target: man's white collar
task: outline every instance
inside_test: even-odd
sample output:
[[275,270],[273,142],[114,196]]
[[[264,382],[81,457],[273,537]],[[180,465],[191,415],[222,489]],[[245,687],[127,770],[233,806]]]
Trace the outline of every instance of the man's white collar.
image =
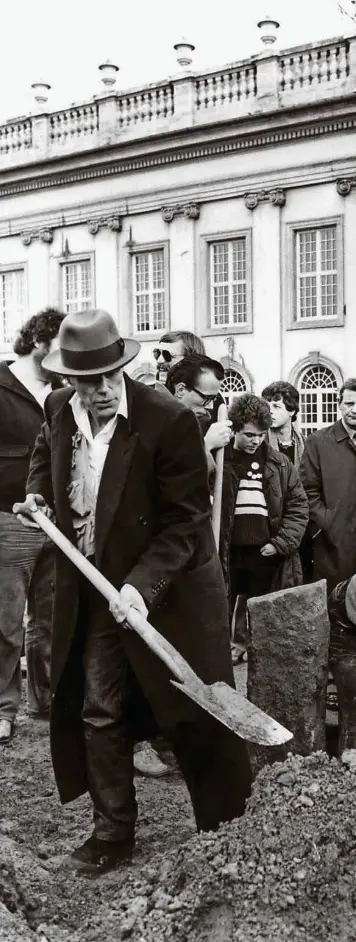
[[[69,401],[72,409],[75,421],[78,427],[84,434],[88,441],[93,441],[93,436],[90,424],[88,413],[76,391],[73,396]],[[95,438],[99,436],[105,438],[108,433],[112,432],[116,424],[118,415],[122,415],[126,420],[128,417],[128,409],[126,387],[125,380],[123,379],[121,395],[117,410],[115,414],[108,422],[97,434]]]

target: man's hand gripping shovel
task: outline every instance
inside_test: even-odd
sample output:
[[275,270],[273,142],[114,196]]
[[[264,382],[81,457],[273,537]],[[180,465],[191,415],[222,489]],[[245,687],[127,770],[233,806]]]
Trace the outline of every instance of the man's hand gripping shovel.
[[[223,682],[207,685],[198,677],[178,651],[145,619],[134,608],[130,607],[126,619],[128,626],[133,629],[166,666],[172,675],[171,682],[174,686],[217,720],[242,738],[261,745],[279,745],[292,739],[292,734],[280,724]],[[32,519],[64,553],[106,599],[111,606],[120,605],[120,594],[102,574],[79,552],[46,515],[42,510],[38,509],[31,512]]]

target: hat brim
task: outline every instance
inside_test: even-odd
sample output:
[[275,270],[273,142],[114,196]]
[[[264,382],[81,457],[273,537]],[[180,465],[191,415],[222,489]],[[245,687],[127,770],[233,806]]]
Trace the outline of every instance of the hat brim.
[[123,367],[137,356],[141,348],[140,342],[130,339],[122,338],[125,344],[125,351],[123,356],[109,365],[107,364],[103,367],[97,367],[94,369],[86,369],[80,370],[66,367],[62,361],[61,350],[59,349],[48,355],[43,359],[41,366],[46,370],[60,375],[71,376],[86,376],[104,374]]

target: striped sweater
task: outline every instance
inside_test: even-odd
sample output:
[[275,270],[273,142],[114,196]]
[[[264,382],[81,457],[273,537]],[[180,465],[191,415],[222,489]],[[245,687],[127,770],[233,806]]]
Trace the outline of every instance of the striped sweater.
[[236,500],[234,523],[231,542],[235,545],[256,546],[263,546],[270,538],[270,527],[263,483],[264,457],[263,448],[259,447],[253,455],[240,451],[233,452],[239,478],[239,485]]

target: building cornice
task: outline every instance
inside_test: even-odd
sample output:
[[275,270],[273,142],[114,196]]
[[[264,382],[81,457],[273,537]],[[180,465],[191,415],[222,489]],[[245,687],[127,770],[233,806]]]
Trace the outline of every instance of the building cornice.
[[147,141],[140,141],[135,147],[122,145],[120,152],[127,150],[127,156],[110,158],[111,151],[117,151],[117,147],[104,148],[100,151],[82,153],[43,164],[27,165],[0,173],[0,198],[19,195],[49,188],[74,185],[94,180],[169,166],[180,163],[239,153],[252,150],[327,136],[331,134],[353,132],[356,128],[356,113],[353,103],[337,101],[324,107],[319,103],[318,114],[312,114],[313,109],[294,109],[294,113],[277,115],[278,125],[271,127],[271,115],[266,128],[266,117],[260,115],[253,121],[231,122],[223,128],[193,128],[189,131],[193,141],[187,140],[188,133],[176,134],[174,140],[166,135]]
[[[88,225],[88,220],[98,229],[102,228],[103,218],[107,221],[117,220],[117,232],[124,224],[125,218],[144,213],[162,211],[162,206],[173,208],[191,205],[197,206],[201,212],[204,203],[228,199],[240,199],[252,194],[256,205],[267,195],[282,191],[283,199],[288,196],[288,191],[297,188],[331,183],[337,186],[338,181],[356,180],[356,157],[342,158],[331,165],[329,159],[319,163],[254,173],[248,175],[232,176],[176,186],[162,187],[156,191],[137,192],[133,190],[120,200],[113,197],[102,200],[83,201],[79,206],[63,205],[57,210],[50,210],[39,213],[32,212],[0,219],[0,237],[19,236],[22,232],[43,229],[61,229],[76,225]],[[339,195],[344,195],[338,186]]]

